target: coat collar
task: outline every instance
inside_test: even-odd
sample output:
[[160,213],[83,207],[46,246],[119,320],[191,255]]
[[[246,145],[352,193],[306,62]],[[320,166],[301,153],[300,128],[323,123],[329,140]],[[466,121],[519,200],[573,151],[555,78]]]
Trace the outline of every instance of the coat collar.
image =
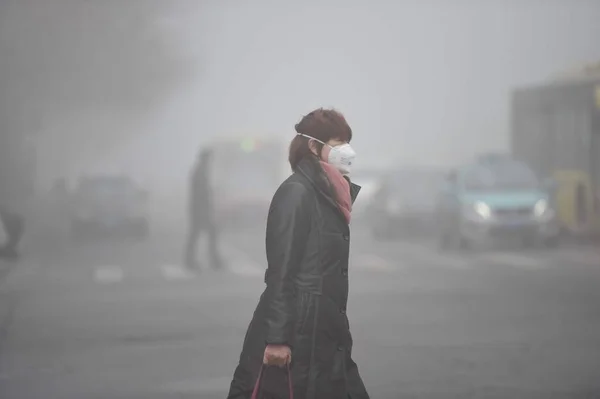
[[347,177],[345,175],[345,177],[348,181],[350,185],[350,192],[353,205],[362,187],[361,186],[354,183]]
[[[308,158],[301,161],[298,165],[297,170],[302,175],[313,185],[318,193],[325,199],[328,204],[333,207],[338,215],[346,222],[346,220],[335,199],[332,189],[329,185],[324,174],[321,170],[318,160]],[[349,178],[345,177],[350,182],[350,191],[352,203],[354,203],[361,189],[359,185],[352,183]]]

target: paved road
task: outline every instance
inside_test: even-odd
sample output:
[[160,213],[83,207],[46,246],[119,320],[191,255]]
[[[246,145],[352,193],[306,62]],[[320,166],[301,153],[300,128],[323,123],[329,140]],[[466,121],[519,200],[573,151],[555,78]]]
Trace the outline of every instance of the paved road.
[[[438,253],[430,243],[375,242],[359,231],[353,234],[349,314],[355,340],[355,355],[373,398],[593,398],[600,398],[600,252],[587,247],[546,251],[481,253],[468,255]],[[180,266],[181,233],[163,231],[145,242],[109,242],[78,245],[64,252],[33,253],[23,260],[0,288],[0,298],[5,322],[0,350],[0,397],[4,399],[167,398],[223,398],[238,355],[245,330],[263,286],[262,275],[264,270],[263,239],[261,231],[223,235],[223,251],[230,267],[220,272],[207,270],[197,276],[186,273]]]

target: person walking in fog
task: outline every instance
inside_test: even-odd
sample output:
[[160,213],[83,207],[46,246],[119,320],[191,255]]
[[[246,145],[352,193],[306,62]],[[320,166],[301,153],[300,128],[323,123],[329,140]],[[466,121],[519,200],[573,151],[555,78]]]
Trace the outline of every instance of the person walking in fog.
[[189,225],[189,229],[185,252],[185,263],[188,268],[195,270],[199,270],[199,264],[196,258],[197,250],[197,243],[203,231],[207,236],[207,243],[209,259],[212,267],[218,269],[224,265],[218,249],[218,240],[217,229],[214,218],[213,195],[213,191],[210,182],[210,167],[212,152],[208,149],[203,149],[200,153],[196,164],[192,172],[190,185],[189,210],[188,220]]
[[273,197],[267,219],[266,238],[267,270],[265,274],[266,288],[261,296],[245,337],[241,354],[230,385],[228,399],[251,399],[255,386],[261,399],[287,399],[291,392],[297,399],[369,399],[368,394],[352,356],[353,343],[346,311],[349,289],[348,270],[350,235],[349,227],[352,204],[361,188],[350,182],[349,175],[355,154],[349,143],[352,137],[352,131],[342,114],[334,110],[318,109],[308,114],[295,126],[296,134],[290,145],[289,160],[293,174],[280,185]]

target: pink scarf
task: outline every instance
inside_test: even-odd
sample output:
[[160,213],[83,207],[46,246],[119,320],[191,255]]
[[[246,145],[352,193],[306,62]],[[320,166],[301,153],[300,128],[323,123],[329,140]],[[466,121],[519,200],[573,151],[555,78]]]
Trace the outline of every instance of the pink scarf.
[[335,198],[339,208],[346,218],[348,224],[350,223],[351,217],[352,203],[350,191],[350,184],[338,170],[333,166],[325,162],[319,161],[328,179],[334,190],[336,198]]

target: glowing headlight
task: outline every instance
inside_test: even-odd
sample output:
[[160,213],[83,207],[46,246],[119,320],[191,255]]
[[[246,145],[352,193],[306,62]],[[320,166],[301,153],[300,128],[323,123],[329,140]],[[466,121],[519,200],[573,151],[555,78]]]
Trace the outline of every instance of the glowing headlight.
[[482,202],[477,202],[473,205],[475,213],[484,219],[489,219],[491,216],[491,208],[486,203]]
[[534,207],[534,215],[539,218],[540,217],[544,216],[551,211],[549,207],[548,201],[547,201],[543,199],[537,202]]

